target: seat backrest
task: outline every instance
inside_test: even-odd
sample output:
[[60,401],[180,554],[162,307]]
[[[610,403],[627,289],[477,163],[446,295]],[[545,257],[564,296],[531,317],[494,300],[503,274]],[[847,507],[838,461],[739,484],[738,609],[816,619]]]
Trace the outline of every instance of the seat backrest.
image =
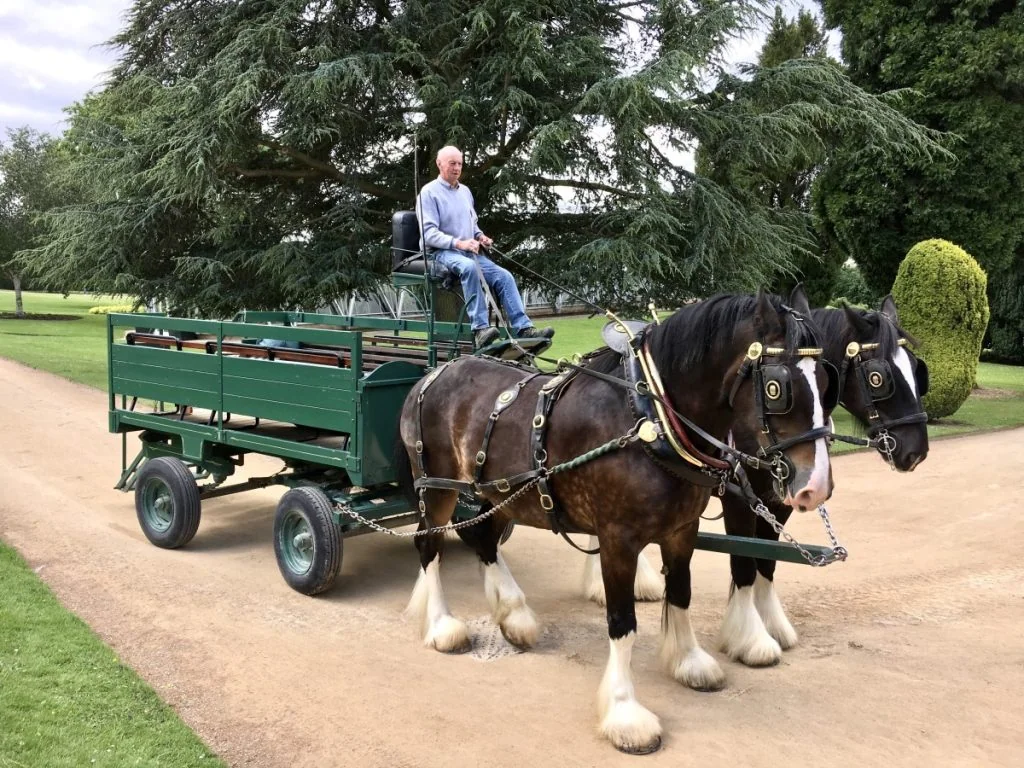
[[398,211],[393,215],[392,226],[392,270],[396,270],[402,262],[413,257],[415,252],[419,252],[419,244],[420,236],[418,220],[415,211]]

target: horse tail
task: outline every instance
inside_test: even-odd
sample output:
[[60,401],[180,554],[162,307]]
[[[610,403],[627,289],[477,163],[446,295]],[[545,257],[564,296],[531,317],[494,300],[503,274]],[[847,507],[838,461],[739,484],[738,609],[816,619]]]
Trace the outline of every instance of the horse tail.
[[396,478],[399,488],[409,501],[411,505],[415,508],[418,502],[418,498],[414,486],[413,470],[409,455],[401,436],[400,418],[395,433],[393,456],[393,466],[396,474]]

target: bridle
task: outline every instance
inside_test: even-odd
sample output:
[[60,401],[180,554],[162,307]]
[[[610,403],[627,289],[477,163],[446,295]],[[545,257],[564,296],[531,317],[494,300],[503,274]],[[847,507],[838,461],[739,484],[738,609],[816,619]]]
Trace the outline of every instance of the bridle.
[[[917,412],[895,419],[887,419],[879,412],[879,405],[892,397],[896,387],[895,379],[889,362],[881,358],[864,358],[862,352],[876,352],[881,346],[879,342],[862,344],[854,341],[847,345],[845,356],[839,372],[839,400],[845,407],[846,399],[843,390],[849,369],[853,367],[855,386],[859,389],[863,402],[868,403],[868,420],[867,435],[879,451],[893,465],[893,457],[898,444],[897,438],[889,432],[893,428],[906,425],[927,423],[928,417],[922,406]],[[928,367],[922,359],[915,358],[917,364],[914,373],[917,389],[917,405],[921,407],[921,398],[927,393],[929,384]],[[897,345],[906,348],[910,345],[906,338],[900,338]]]
[[[823,366],[828,378],[828,385],[822,397],[822,410],[831,410],[839,403],[839,373],[823,356],[824,350],[820,347],[803,347],[790,354],[782,347],[766,347],[755,341],[749,348],[743,362],[738,369],[727,401],[732,408],[740,387],[746,379],[751,378],[754,398],[762,433],[769,443],[758,449],[757,456],[769,462],[777,493],[783,498],[789,479],[794,475],[794,467],[784,451],[795,445],[832,436],[831,426],[824,425],[781,440],[772,427],[771,416],[784,415],[791,411],[794,403],[791,366],[781,360],[787,356],[814,360]],[[790,310],[798,318],[803,319],[800,315]]]

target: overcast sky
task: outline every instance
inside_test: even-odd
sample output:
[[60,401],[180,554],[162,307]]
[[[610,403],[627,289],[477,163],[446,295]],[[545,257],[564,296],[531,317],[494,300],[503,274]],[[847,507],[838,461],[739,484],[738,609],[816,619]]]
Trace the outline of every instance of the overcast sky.
[[[90,90],[100,87],[115,59],[115,53],[104,45],[121,27],[132,0],[89,0],[85,3],[66,0],[0,0],[0,136],[6,136],[7,130],[26,125],[55,135],[64,129],[63,108],[82,98]],[[763,40],[762,33],[735,42],[730,53],[731,60],[738,62],[754,61]],[[782,0],[788,16],[792,16],[801,5],[816,10],[811,0]]]

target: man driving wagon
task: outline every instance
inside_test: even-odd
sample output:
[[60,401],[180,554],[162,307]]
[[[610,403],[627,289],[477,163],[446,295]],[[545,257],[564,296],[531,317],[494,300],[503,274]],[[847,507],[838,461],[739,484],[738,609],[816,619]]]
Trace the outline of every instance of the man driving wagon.
[[515,279],[510,272],[494,263],[481,249],[490,247],[494,241],[480,230],[472,194],[467,186],[459,183],[463,164],[462,152],[456,147],[448,145],[439,150],[436,159],[439,177],[423,186],[417,201],[417,212],[422,228],[421,250],[444,266],[460,279],[477,348],[485,347],[498,339],[500,331],[489,323],[484,280],[506,312],[516,338],[550,338],[555,334],[552,327],[536,328],[527,315]]

